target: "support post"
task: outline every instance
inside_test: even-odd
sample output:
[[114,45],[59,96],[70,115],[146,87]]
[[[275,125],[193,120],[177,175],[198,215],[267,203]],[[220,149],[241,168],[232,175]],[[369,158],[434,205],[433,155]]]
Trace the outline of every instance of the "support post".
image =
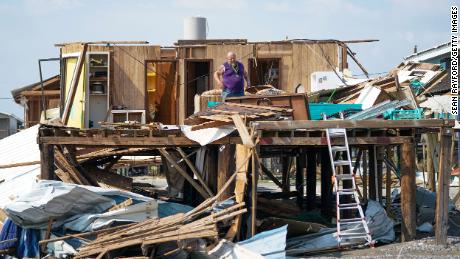
[[54,166],[54,145],[50,144],[42,144],[41,146],[40,144],[41,162],[41,171],[40,178],[43,180],[53,180],[55,179]]
[[[387,214],[390,214],[391,208],[391,189],[392,183],[391,172],[391,168],[388,166],[386,166],[386,188],[385,186],[386,194],[386,210]],[[388,160],[391,160],[392,156],[391,148],[392,147],[388,146],[386,148],[386,156]]]
[[[235,167],[235,145],[229,144],[220,146],[222,147],[219,149],[218,158],[218,164],[217,187],[217,191],[219,192],[234,172],[236,168]],[[231,187],[226,189],[222,195],[218,200],[222,201],[232,196],[233,195],[234,183],[232,183]]]
[[376,148],[377,153],[376,156],[376,175],[377,179],[376,184],[376,197],[378,202],[382,202],[383,198],[382,200],[383,178],[383,157],[384,155],[383,148],[379,147],[380,148]]
[[437,245],[447,245],[448,214],[449,192],[450,185],[449,178],[450,178],[451,162],[452,129],[448,128],[442,128],[440,134],[440,145],[439,166],[437,195],[436,198],[436,220],[435,218],[436,226],[435,232],[436,242]]
[[306,182],[307,188],[307,207],[309,210],[314,208],[315,207],[316,195],[316,181],[317,165],[317,161],[316,157],[317,153],[315,148],[311,148],[308,153],[307,156],[307,178]]
[[428,135],[433,133],[426,133],[426,158],[427,180],[427,188],[431,191],[436,192],[436,183],[435,170],[433,160],[433,153],[434,151],[432,143],[429,140],[430,136]]
[[368,181],[369,193],[369,199],[376,201],[377,195],[377,187],[376,183],[377,179],[376,168],[377,170],[376,159],[376,149],[375,145],[371,145],[368,150],[369,154],[369,177]]
[[283,192],[286,193],[290,192],[290,173],[291,157],[283,157],[281,158],[282,166],[282,174]]
[[332,194],[332,171],[330,159],[329,154],[327,149],[323,148],[321,151],[321,215],[329,216],[331,212]]
[[363,202],[367,202],[368,198],[368,157],[369,157],[366,150],[364,149],[363,148],[362,160],[362,164],[363,172],[362,170],[363,192]]
[[414,142],[402,144],[401,151],[401,203],[402,221],[401,232],[402,236],[401,239],[403,242],[410,241],[414,239],[416,235],[416,193],[415,160],[415,151]]
[[297,198],[297,202],[298,206],[302,208],[304,203],[304,178],[305,180],[304,173],[306,165],[306,153],[304,148],[301,148],[298,153],[298,155],[296,158],[296,184]]

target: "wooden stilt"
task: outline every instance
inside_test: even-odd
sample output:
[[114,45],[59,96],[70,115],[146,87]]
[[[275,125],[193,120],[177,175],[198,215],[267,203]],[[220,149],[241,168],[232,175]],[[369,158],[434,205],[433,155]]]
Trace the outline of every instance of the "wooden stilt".
[[290,173],[291,157],[283,157],[281,158],[282,162],[282,178],[283,188],[283,192],[288,193],[290,190]]
[[427,188],[431,191],[435,192],[436,190],[436,180],[434,167],[433,158],[433,151],[434,153],[433,147],[430,141],[428,141],[428,134],[432,134],[430,133],[426,133],[426,139],[427,137],[426,146],[426,151],[427,157],[426,155],[427,183]]
[[368,150],[369,154],[369,177],[368,181],[369,185],[369,199],[376,201],[377,199],[377,191],[376,193],[377,188],[376,181],[377,183],[376,170],[376,166],[377,168],[376,161],[376,150],[375,145],[371,145]]
[[[386,210],[387,214],[390,214],[391,208],[391,191],[392,181],[391,174],[391,170],[389,166],[386,166],[386,188],[385,186],[386,194]],[[388,146],[386,148],[386,155],[387,159],[391,160],[392,156],[391,148],[392,147]]]
[[321,151],[321,214],[327,216],[331,215],[332,194],[332,171],[330,159],[328,152],[328,150],[323,148]]
[[415,148],[413,143],[406,143],[402,144],[401,151],[401,203],[402,221],[401,232],[402,236],[401,238],[403,242],[410,241],[414,239],[416,235],[416,203],[415,164]]
[[362,182],[363,188],[363,202],[367,202],[368,198],[368,155],[366,150],[363,150],[362,159],[362,165],[363,170],[362,174],[362,178],[363,184]]
[[441,133],[439,163],[438,186],[436,204],[436,226],[435,230],[436,242],[437,245],[447,245],[448,214],[449,193],[450,183],[449,181],[451,168],[451,153],[452,133],[452,129],[446,128],[442,128]]
[[383,198],[382,200],[383,179],[383,148],[380,148],[380,147],[375,150],[377,151],[376,158],[377,156],[376,163],[376,175],[377,179],[376,184],[376,194],[377,201],[382,202]]
[[316,186],[317,178],[316,180],[317,166],[317,155],[316,151],[318,151],[314,148],[310,148],[308,151],[307,158],[307,178],[306,182],[307,188],[307,207],[309,210],[314,208],[315,207],[316,195]]
[[55,180],[54,165],[54,145],[48,144],[42,144],[41,146],[40,144],[41,166],[41,171],[40,178],[44,180]]
[[[227,144],[222,146],[218,154],[218,165],[217,186],[217,190],[220,191],[229,178],[235,171],[235,145]],[[234,187],[231,186],[230,188],[227,188],[219,199],[221,201],[226,199],[232,196]]]
[[297,157],[296,158],[296,183],[297,199],[297,203],[299,207],[303,207],[304,199],[304,179],[305,179],[304,175],[306,164],[306,153],[304,148],[300,149]]

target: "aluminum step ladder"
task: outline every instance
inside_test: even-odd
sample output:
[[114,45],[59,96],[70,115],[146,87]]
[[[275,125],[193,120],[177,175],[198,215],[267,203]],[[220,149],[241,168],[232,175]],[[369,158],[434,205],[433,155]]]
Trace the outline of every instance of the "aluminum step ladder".
[[[356,183],[352,165],[346,130],[341,128],[326,128],[326,133],[328,148],[333,175],[334,185],[334,189],[336,193],[337,225],[337,241],[339,247],[348,243],[353,240],[360,239],[364,239],[367,245],[373,246],[374,243],[369,230],[358,195]],[[346,211],[354,212],[352,218],[345,218],[342,214]],[[336,145],[331,143],[331,139],[338,140],[338,141],[343,140],[344,145]],[[352,197],[348,200],[354,200],[347,203],[340,200],[347,197]],[[344,188],[344,182],[351,183],[348,188]],[[323,120],[327,120],[327,116],[323,113]],[[349,173],[344,173],[347,166]],[[340,116],[343,121],[343,115],[341,112]],[[343,227],[347,231],[341,231]],[[340,168],[343,170],[336,170]]]

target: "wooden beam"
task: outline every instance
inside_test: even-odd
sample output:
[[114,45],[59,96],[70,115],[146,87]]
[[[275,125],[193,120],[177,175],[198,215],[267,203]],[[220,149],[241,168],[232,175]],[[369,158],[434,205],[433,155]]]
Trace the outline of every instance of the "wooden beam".
[[257,158],[257,159],[260,164],[261,169],[264,174],[268,177],[269,177],[271,181],[272,181],[281,189],[283,189],[283,184],[274,176],[272,172],[265,167],[261,162],[259,158]]
[[54,147],[53,145],[43,144],[44,145],[40,145],[40,151],[41,167],[41,171],[40,178],[44,180],[54,180]]
[[331,208],[333,193],[332,175],[332,171],[330,157],[327,148],[322,148],[320,153],[321,159],[321,214],[329,218],[331,212]]
[[414,240],[416,236],[416,188],[415,165],[415,147],[413,143],[404,143],[401,148],[401,208],[402,216],[401,235],[402,233],[401,240],[404,242]]
[[[236,166],[237,170],[236,174],[235,193],[235,201],[238,203],[244,203],[244,194],[246,189],[247,181],[247,175],[249,163],[249,158],[247,158],[252,156],[251,149],[243,145],[236,145]],[[235,218],[232,224],[225,237],[226,240],[232,241],[235,237],[240,229],[241,223],[241,214]]]
[[438,186],[436,196],[436,218],[435,220],[436,224],[435,233],[436,241],[436,245],[440,245],[447,246],[447,234],[449,217],[448,213],[450,181],[451,163],[451,155],[452,133],[452,129],[443,128],[440,134],[441,136],[441,147],[439,159],[439,163]]
[[77,90],[80,78],[80,76],[82,72],[85,61],[86,53],[88,45],[87,44],[83,44],[83,48],[81,52],[80,53],[76,66],[75,71],[74,71],[70,85],[69,93],[64,107],[62,118],[62,122],[66,125],[70,116],[70,113],[74,100]]
[[290,192],[290,174],[292,157],[283,157],[281,158],[282,172],[282,186],[283,186],[282,190],[285,194],[286,193]]
[[251,229],[250,236],[253,237],[256,233],[256,229],[257,209],[257,185],[259,172],[260,168],[258,165],[259,164],[256,160],[256,152],[257,152],[255,148],[253,148],[252,151],[252,155],[251,162],[252,160],[251,181]]
[[428,140],[433,137],[430,136],[434,133],[426,133],[425,136],[427,141],[426,142],[426,159],[427,181],[427,188],[431,191],[436,192],[436,174],[433,159],[434,148],[431,141]]
[[377,180],[377,166],[376,149],[375,145],[371,145],[373,146],[369,146],[368,150],[369,156],[369,177],[368,182],[369,182],[368,186],[369,194],[369,199],[376,201],[377,201],[377,194],[378,196],[377,189],[377,185],[378,187]]
[[240,115],[236,114],[234,115],[231,116],[231,117],[235,125],[242,140],[243,144],[249,147],[254,147],[254,144],[250,135],[247,129],[245,124],[242,119]]
[[[385,187],[386,193],[386,211],[389,216],[391,212],[391,195],[392,179],[391,168],[388,166],[386,166],[386,189]],[[388,160],[392,160],[392,152],[391,147],[387,146],[386,149],[386,156]]]
[[[42,92],[40,91],[24,91],[20,93],[20,95],[28,97],[37,96],[37,97],[42,95]],[[46,96],[60,96],[60,90],[44,90],[43,95]]]
[[78,44],[93,45],[100,45],[117,44],[126,45],[149,44],[149,42],[147,41],[95,41],[93,42],[77,42],[59,43],[55,44],[55,47],[62,47],[68,45]]
[[210,196],[214,196],[213,192],[210,189],[205,182],[202,175],[195,166],[190,160],[187,156],[187,155],[180,147],[176,147],[177,151],[179,152],[181,156],[192,171],[198,180],[202,185],[208,194]]
[[92,185],[84,175],[76,168],[74,166],[67,158],[64,154],[60,149],[56,147],[54,150],[55,160],[55,165],[60,169],[66,173],[68,174],[68,175],[74,183],[82,185]]
[[[234,172],[235,170],[235,145],[227,144],[223,145],[219,148],[218,155],[218,161],[217,184],[217,190],[218,192],[223,188],[225,184]],[[233,194],[234,185],[233,187],[227,188],[218,200],[221,201],[225,200],[231,197]]]
[[[182,136],[166,137],[122,137],[118,136],[98,137],[78,137],[44,136],[40,136],[38,142],[42,144],[71,145],[93,147],[115,147],[119,148],[128,147],[147,147],[151,148],[160,147],[200,147],[198,143]],[[325,137],[260,137],[259,141],[259,145],[264,146],[327,146],[327,142]],[[410,142],[413,137],[405,136],[400,137],[348,137],[349,145],[380,145],[401,144]],[[241,138],[237,137],[225,137],[212,143],[213,144],[242,144]],[[332,143],[335,144],[341,144],[340,140]]]
[[313,148],[309,148],[308,150],[307,159],[307,178],[306,182],[307,188],[307,207],[309,210],[314,208],[315,207],[316,197],[316,191],[317,181],[316,177],[317,169],[317,149]]
[[314,130],[323,130],[326,128],[341,128],[354,129],[358,128],[367,129],[372,129],[413,128],[429,128],[452,127],[456,124],[454,120],[433,119],[415,120],[394,120],[390,122],[385,120],[372,119],[374,120],[348,120],[326,121],[314,121],[302,120],[294,121],[290,120],[282,121],[262,121],[252,122],[256,130],[268,130],[272,131],[291,130],[303,129]]
[[296,172],[295,183],[297,194],[297,203],[302,209],[304,202],[304,187],[306,163],[306,153],[305,148],[301,148],[299,151],[298,155],[296,158]]
[[201,186],[197,184],[191,176],[183,169],[177,163],[173,158],[166,150],[166,148],[158,148],[159,151],[167,160],[177,171],[180,174],[198,191],[202,197],[207,198],[211,197]]

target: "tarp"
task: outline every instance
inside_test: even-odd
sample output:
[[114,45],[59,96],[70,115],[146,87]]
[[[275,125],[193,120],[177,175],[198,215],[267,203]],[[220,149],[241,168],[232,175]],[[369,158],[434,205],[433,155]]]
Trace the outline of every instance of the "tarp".
[[224,259],[262,259],[266,257],[251,251],[241,246],[242,245],[235,244],[231,242],[224,239],[222,239],[215,248],[207,253],[215,258]]
[[[286,251],[287,255],[295,255],[307,252],[319,251],[337,247],[337,228],[325,228],[316,233],[289,239],[288,238]],[[379,242],[388,243],[394,241],[395,239],[394,225],[392,220],[387,215],[383,207],[377,202],[369,199],[365,215],[369,230],[373,240]],[[363,225],[361,225],[341,231],[344,233],[364,233]],[[365,240],[355,239],[352,244],[364,244]]]
[[60,226],[68,219],[73,216],[87,213],[96,214],[102,213],[119,202],[130,198],[138,203],[144,201],[150,201],[153,199],[129,192],[113,189],[106,189],[98,187],[86,186],[65,183],[57,181],[42,180],[35,184],[29,192],[23,194],[14,202],[8,205],[3,209],[11,220],[22,227],[29,228],[46,228],[49,218],[56,220],[53,226]]
[[234,131],[236,127],[232,126],[223,126],[219,127],[202,129],[193,131],[191,130],[192,126],[186,125],[181,125],[181,130],[187,138],[197,142],[202,146],[204,146],[228,135]]
[[260,254],[266,258],[273,259],[285,259],[286,255],[285,251],[286,245],[287,225],[271,230],[262,232],[258,234],[247,240],[237,243],[239,245],[253,252]]

